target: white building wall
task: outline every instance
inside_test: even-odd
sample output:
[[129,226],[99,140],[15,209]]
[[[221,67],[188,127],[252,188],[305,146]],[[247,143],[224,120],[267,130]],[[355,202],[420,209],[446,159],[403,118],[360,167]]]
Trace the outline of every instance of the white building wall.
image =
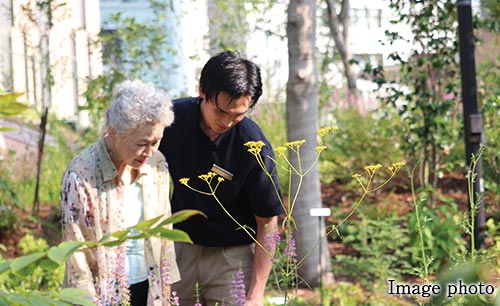
[[[81,96],[85,89],[87,78],[100,74],[102,70],[100,55],[100,50],[93,48],[89,42],[95,38],[100,28],[99,0],[58,0],[53,3],[61,6],[54,9],[53,28],[48,28],[45,15],[41,13],[33,6],[36,23],[29,21],[26,11],[22,9],[22,5],[30,2],[27,0],[0,0],[0,15],[5,16],[13,16],[13,18],[0,18],[1,58],[2,75],[7,76],[0,79],[0,87],[7,91],[13,91],[26,93],[19,99],[41,111],[45,107],[49,107],[49,112],[54,113],[60,118],[75,122],[75,124],[84,126],[88,123],[85,113],[78,113],[78,106],[85,103]],[[52,91],[48,92],[47,67],[46,58],[50,58],[50,67],[53,80]]]

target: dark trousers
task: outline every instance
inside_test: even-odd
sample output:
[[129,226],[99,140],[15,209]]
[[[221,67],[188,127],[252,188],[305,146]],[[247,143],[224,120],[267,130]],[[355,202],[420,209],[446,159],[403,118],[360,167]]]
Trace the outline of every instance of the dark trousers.
[[139,283],[133,284],[130,287],[130,297],[131,305],[134,306],[145,306],[147,305],[147,301],[149,285],[148,280]]

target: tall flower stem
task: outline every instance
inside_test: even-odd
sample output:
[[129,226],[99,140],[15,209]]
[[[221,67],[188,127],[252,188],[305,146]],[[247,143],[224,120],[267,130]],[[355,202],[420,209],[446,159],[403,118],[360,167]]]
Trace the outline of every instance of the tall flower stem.
[[[480,146],[479,150],[477,155],[473,154],[472,153],[470,169],[467,172],[467,181],[468,193],[470,208],[470,222],[468,222],[470,235],[471,245],[471,260],[474,265],[476,258],[475,233],[474,231],[475,227],[475,218],[479,205],[482,200],[479,196],[474,194],[474,186],[476,178],[476,167],[478,162],[485,151],[485,146]],[[476,200],[475,196],[479,197]]]
[[416,200],[416,195],[414,181],[414,173],[418,164],[417,162],[409,174],[412,197],[415,209],[415,215],[417,224],[417,228],[419,236],[421,253],[424,270],[424,276],[423,278],[425,282],[428,282],[428,275],[429,277],[428,268],[427,257],[425,253],[425,247],[423,233],[423,227],[420,222],[419,206],[420,202]]

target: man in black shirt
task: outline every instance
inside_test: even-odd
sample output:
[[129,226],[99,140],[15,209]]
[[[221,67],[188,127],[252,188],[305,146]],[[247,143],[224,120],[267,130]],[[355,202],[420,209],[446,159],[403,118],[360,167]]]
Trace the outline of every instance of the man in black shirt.
[[[272,265],[273,246],[266,243],[277,229],[277,216],[284,211],[278,196],[280,192],[274,188],[279,185],[273,161],[274,153],[271,146],[256,123],[245,116],[256,104],[262,92],[260,69],[256,64],[231,52],[223,52],[211,58],[201,72],[198,97],[174,100],[175,122],[165,130],[159,149],[166,157],[175,186],[172,197],[172,210],[195,209],[203,211],[208,217],[196,216],[175,226],[187,232],[193,241],[193,245],[181,243],[176,244],[177,259],[182,280],[171,287],[176,291],[183,305],[194,305],[197,301],[194,290],[195,284],[200,285],[199,302],[205,306],[231,302],[230,288],[232,280],[240,269],[244,272],[247,306],[264,306],[264,291]],[[214,171],[226,179],[220,184],[215,194],[221,204],[212,196],[196,192],[179,183],[180,178],[190,178],[189,185],[195,189],[208,191],[208,184],[197,176]],[[273,174],[274,186],[245,145],[249,141],[262,141],[264,145],[260,153],[268,170]],[[241,225],[251,228],[253,231],[243,231],[228,213]],[[267,252],[254,244],[254,239],[266,248]]]

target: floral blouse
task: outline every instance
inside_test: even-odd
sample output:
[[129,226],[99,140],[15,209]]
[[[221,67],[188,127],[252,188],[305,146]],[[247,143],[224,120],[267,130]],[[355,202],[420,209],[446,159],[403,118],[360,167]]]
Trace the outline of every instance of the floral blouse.
[[[98,142],[88,147],[71,161],[63,177],[61,194],[63,241],[98,241],[106,234],[126,229],[123,205],[123,185],[105,147],[102,136]],[[63,287],[70,287],[88,290],[94,297],[96,305],[117,305],[128,300],[128,280],[125,274],[125,243],[119,246],[84,249],[74,253],[67,261]],[[170,284],[180,279],[176,261],[173,241],[152,237],[145,240],[144,245],[149,284],[148,305],[170,305]],[[172,214],[169,199],[169,177],[163,155],[157,151],[139,171],[138,184],[142,187],[145,221],[161,215],[167,217]]]

